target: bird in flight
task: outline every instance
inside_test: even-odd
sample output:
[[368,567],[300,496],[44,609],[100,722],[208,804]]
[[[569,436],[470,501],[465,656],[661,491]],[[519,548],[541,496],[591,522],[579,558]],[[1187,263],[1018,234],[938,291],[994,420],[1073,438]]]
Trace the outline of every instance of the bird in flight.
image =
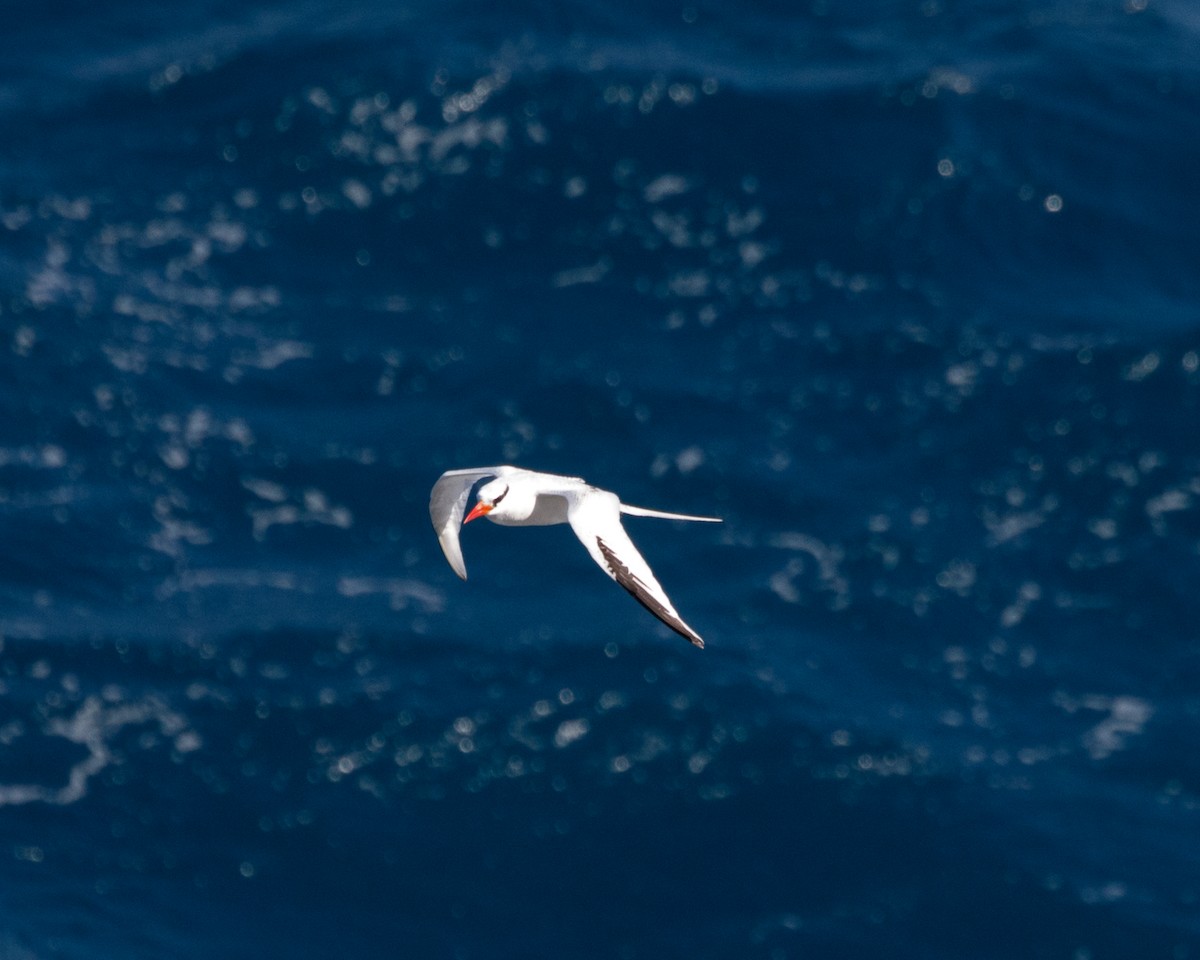
[[[446,471],[433,486],[430,501],[430,516],[446,559],[459,577],[465,580],[467,575],[459,539],[462,525],[480,517],[505,526],[530,526],[568,523],[598,565],[651,613],[698,648],[705,646],[699,634],[684,622],[621,524],[621,515],[720,523],[722,518],[692,516],[637,507],[622,503],[616,494],[591,485],[580,478],[533,471],[506,465]],[[463,516],[472,491],[477,489],[475,505]]]

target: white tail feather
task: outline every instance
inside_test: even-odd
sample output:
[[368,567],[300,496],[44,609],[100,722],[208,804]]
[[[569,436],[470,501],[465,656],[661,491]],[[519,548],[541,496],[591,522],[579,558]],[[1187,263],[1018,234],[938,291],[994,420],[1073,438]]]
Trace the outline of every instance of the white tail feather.
[[634,516],[701,522],[723,522],[722,518],[687,515],[633,506],[622,503],[620,507],[621,513]]

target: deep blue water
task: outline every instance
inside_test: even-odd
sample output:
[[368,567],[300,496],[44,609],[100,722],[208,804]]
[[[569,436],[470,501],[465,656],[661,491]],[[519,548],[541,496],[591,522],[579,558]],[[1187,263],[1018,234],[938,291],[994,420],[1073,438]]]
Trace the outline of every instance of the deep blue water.
[[[1200,18],[1191,2],[755,4],[252,2],[48,4],[7,11],[0,51],[0,958],[280,957],[1165,958],[1200,956],[1200,448]],[[445,565],[426,514],[429,488],[443,469],[507,462],[585,477],[636,504],[726,517],[722,528],[630,519],[627,526],[706,650],[673,636],[598,571],[567,529],[467,528],[468,584]]]

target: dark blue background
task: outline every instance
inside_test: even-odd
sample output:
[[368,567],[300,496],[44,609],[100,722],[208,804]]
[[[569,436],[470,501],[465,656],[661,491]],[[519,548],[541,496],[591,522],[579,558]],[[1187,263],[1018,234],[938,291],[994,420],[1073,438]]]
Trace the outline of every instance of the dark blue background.
[[[0,807],[0,956],[16,958],[293,957],[1167,958],[1200,951],[1197,575],[1200,546],[1200,229],[1200,27],[1189,2],[784,4],[50,4],[10,11],[0,44]],[[636,504],[726,517],[720,529],[633,519],[627,525],[682,613],[709,641],[702,653],[666,631],[598,571],[567,529],[467,528],[468,584],[445,565],[427,518],[427,492],[442,469],[506,462],[583,476]]]

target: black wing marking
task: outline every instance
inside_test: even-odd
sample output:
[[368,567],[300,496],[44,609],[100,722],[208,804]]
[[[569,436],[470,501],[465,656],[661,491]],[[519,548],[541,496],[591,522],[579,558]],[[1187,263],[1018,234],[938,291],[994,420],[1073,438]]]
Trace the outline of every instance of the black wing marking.
[[628,569],[602,538],[596,537],[597,544],[617,582],[658,619],[697,647],[703,649],[704,645],[702,638],[689,627],[647,590],[646,586],[635,576]]

